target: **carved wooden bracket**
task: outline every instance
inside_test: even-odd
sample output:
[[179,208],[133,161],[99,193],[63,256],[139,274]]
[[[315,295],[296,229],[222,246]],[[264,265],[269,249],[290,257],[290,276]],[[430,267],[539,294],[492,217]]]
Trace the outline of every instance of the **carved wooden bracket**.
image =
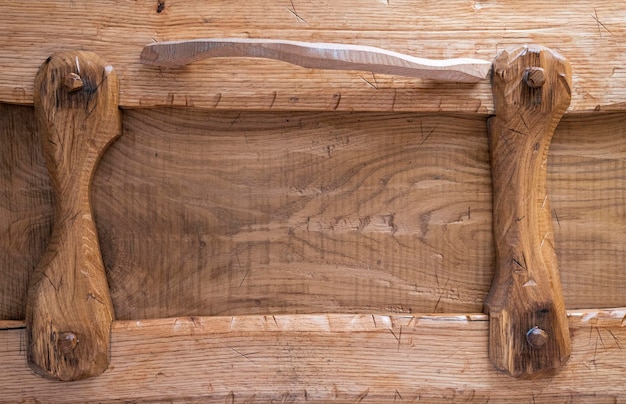
[[561,368],[570,356],[570,337],[555,253],[551,211],[546,189],[547,158],[550,141],[561,118],[571,101],[571,71],[568,61],[546,48],[525,47],[511,53],[503,52],[493,62],[492,85],[496,115],[490,118],[488,123],[493,189],[493,226],[496,254],[496,272],[490,292],[485,303],[485,312],[490,315],[489,338],[489,356],[498,369],[520,378],[535,378],[551,374]]
[[56,196],[55,221],[49,245],[33,276],[28,295],[26,315],[28,343],[27,357],[30,367],[40,375],[61,380],[76,380],[102,373],[109,365],[110,327],[114,316],[108,285],[100,253],[97,234],[91,208],[90,191],[93,174],[101,156],[109,144],[121,134],[121,114],[118,108],[119,98],[119,84],[113,69],[95,54],[88,52],[64,52],[55,54],[46,60],[36,76],[34,102],[36,115],[42,137],[43,152]]

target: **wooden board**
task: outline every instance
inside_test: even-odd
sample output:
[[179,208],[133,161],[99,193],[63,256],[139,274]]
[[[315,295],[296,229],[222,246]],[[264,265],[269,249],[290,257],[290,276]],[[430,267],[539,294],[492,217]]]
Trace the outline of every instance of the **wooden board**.
[[[124,112],[124,134],[105,154],[94,180],[94,208],[117,319],[137,319],[192,315],[287,314],[310,313],[379,313],[480,312],[494,271],[491,229],[491,188],[485,120],[481,117],[378,113],[268,113],[237,111],[208,113],[199,109],[135,109]],[[626,306],[626,192],[626,117],[622,114],[568,116],[558,127],[550,151],[548,186],[552,203],[557,251],[567,308]],[[1,193],[0,226],[8,237],[1,237],[0,319],[22,319],[27,281],[49,238],[51,214],[50,189],[29,107],[0,105],[0,163]]]
[[448,112],[489,114],[494,111],[489,80],[476,85],[437,84],[427,81],[358,72],[339,72],[305,69],[279,62],[244,59],[220,59],[203,61],[182,69],[159,69],[139,64],[139,55],[143,46],[151,42],[208,37],[270,38],[318,42],[335,42],[374,46],[427,58],[472,57],[491,60],[503,49],[534,43],[554,48],[569,59],[573,67],[573,91],[571,108],[572,112],[623,111],[626,107],[626,54],[623,47],[626,31],[621,2],[583,1],[575,4],[534,0],[512,4],[508,1],[477,1],[417,2],[410,0],[373,1],[341,0],[309,2],[282,0],[235,3],[224,1],[178,0],[133,2],[114,0],[91,2],[40,0],[35,8],[29,0],[14,0],[0,5],[0,37],[4,39],[0,51],[0,102],[32,104],[34,74],[42,62],[55,51],[75,49],[95,51],[115,67],[120,76],[121,104],[125,107],[169,105],[224,109],[277,110],[342,110]]
[[487,316],[480,314],[475,315],[419,316],[337,315],[211,317],[185,317],[155,320],[114,322],[112,334],[111,367],[99,377],[70,383],[53,382],[36,376],[26,366],[24,348],[25,331],[14,323],[0,326],[0,402],[119,402],[129,400],[136,402],[293,402],[338,400],[342,402],[503,402],[518,401],[539,403],[570,402],[620,402],[626,399],[624,384],[626,353],[623,348],[626,337],[625,308],[602,312],[592,311],[570,312],[569,320],[572,334],[573,354],[567,365],[554,378],[532,381],[520,381],[497,372],[487,357]]

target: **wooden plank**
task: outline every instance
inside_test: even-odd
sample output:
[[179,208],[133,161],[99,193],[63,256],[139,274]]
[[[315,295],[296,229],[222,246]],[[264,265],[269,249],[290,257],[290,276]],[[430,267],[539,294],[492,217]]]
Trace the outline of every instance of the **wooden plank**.
[[477,85],[437,84],[427,81],[358,72],[335,72],[305,69],[271,61],[221,59],[203,61],[180,70],[168,70],[148,67],[138,63],[142,46],[155,41],[217,37],[286,39],[314,42],[334,42],[374,46],[427,58],[471,57],[492,60],[500,50],[534,42],[556,49],[572,62],[574,87],[570,112],[623,111],[626,107],[626,56],[622,48],[626,33],[621,2],[585,1],[575,4],[534,0],[515,4],[505,1],[480,2],[476,1],[416,2],[408,0],[363,2],[355,0],[305,2],[277,0],[236,4],[223,1],[202,1],[132,2],[113,0],[95,2],[39,1],[35,8],[29,0],[16,0],[0,5],[0,35],[4,40],[0,53],[0,102],[32,104],[34,78],[37,68],[49,55],[58,50],[85,49],[97,52],[116,68],[121,78],[121,106],[130,107],[165,105],[192,105],[205,108],[267,110],[347,110],[493,113],[493,107],[489,81]]
[[[329,312],[350,313],[480,312],[494,272],[491,232],[491,187],[485,121],[480,118],[377,113],[294,113],[212,112],[181,108],[124,111],[124,134],[105,154],[94,179],[93,204],[116,315],[121,319],[157,318],[184,315],[289,314]],[[566,308],[626,306],[626,118],[623,114],[566,116],[557,129],[549,153],[548,189],[552,204],[556,246]],[[0,198],[0,248],[0,319],[23,319],[26,288],[31,271],[43,252],[50,234],[52,199],[31,107],[0,105],[0,192],[8,197]]]
[[613,402],[626,399],[623,377],[626,365],[626,352],[622,349],[626,336],[625,308],[603,311],[578,311],[569,313],[573,350],[571,359],[561,372],[551,378],[533,381],[520,381],[497,372],[487,357],[487,323],[485,315],[409,316],[351,315],[252,316],[234,317],[186,317],[139,321],[115,321],[112,330],[111,367],[97,378],[67,383],[50,381],[34,375],[26,366],[24,348],[25,329],[0,330],[0,402],[117,402],[126,400],[158,402],[292,402],[333,400],[367,402],[415,401],[440,402],[498,402],[519,400],[547,403],[566,400],[577,402]]

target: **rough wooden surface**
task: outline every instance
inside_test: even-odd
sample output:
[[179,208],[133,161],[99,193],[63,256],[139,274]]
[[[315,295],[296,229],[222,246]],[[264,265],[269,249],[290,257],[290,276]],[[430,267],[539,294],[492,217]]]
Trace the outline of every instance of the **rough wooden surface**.
[[[480,312],[494,272],[491,226],[491,185],[485,120],[445,116],[426,116],[415,114],[213,112],[190,109],[144,109],[124,112],[124,135],[107,150],[94,178],[93,203],[116,314],[122,319],[151,318],[185,315],[287,314],[325,312],[397,313],[440,312]],[[573,115],[562,120],[554,136],[549,155],[548,186],[566,308],[626,306],[626,130],[626,118],[623,114]],[[8,237],[0,237],[0,319],[24,319],[25,288],[30,274],[50,235],[51,191],[37,139],[32,107],[0,105],[0,160],[1,168],[0,226]]]
[[548,151],[554,132],[571,100],[571,67],[567,61],[551,50],[537,47],[524,47],[512,52],[502,52],[494,62],[492,82],[496,115],[488,119],[488,127],[493,195],[493,220],[495,255],[495,271],[493,283],[485,302],[485,311],[490,318],[489,354],[496,367],[517,377],[532,378],[546,376],[561,368],[571,353],[570,339],[555,249],[551,207],[547,191]]
[[623,346],[626,339],[625,308],[602,312],[570,312],[573,348],[572,358],[559,374],[550,379],[533,381],[515,380],[496,371],[487,356],[488,323],[484,315],[426,317],[362,315],[251,316],[235,317],[186,317],[155,320],[114,322],[112,333],[111,367],[99,377],[70,383],[53,382],[36,376],[25,366],[24,330],[0,326],[0,402],[119,402],[129,400],[136,402],[295,402],[339,400],[345,402],[508,402],[515,401],[541,403],[567,402],[619,402],[625,400],[624,379],[626,356]]
[[97,52],[115,67],[121,78],[121,104],[126,107],[165,105],[194,105],[198,107],[226,109],[319,110],[435,111],[489,114],[493,111],[489,80],[477,85],[436,84],[426,81],[357,72],[333,72],[305,69],[278,62],[240,59],[207,60],[180,70],[157,69],[139,64],[141,48],[150,42],[211,37],[271,38],[318,42],[333,42],[375,46],[426,58],[472,57],[491,60],[503,49],[534,43],[557,49],[572,63],[574,88],[571,111],[623,111],[626,107],[626,53],[623,49],[626,33],[622,2],[582,1],[575,4],[534,0],[525,2],[460,0],[441,2],[339,0],[310,2],[279,0],[238,3],[224,1],[178,0],[133,2],[118,0],[92,2],[40,0],[35,8],[29,0],[14,0],[0,5],[0,37],[4,38],[0,52],[0,102],[32,104],[34,77],[38,67],[49,55],[58,50],[83,49]]
[[35,116],[39,125],[42,146],[55,196],[55,208],[54,223],[48,246],[35,270],[28,293],[26,312],[29,364],[38,374],[63,380],[75,380],[99,374],[108,367],[110,328],[114,314],[91,207],[91,184],[98,162],[109,144],[121,134],[121,113],[118,108],[119,84],[113,68],[97,55],[90,52],[61,52],[53,55],[43,63],[36,77],[35,100]]

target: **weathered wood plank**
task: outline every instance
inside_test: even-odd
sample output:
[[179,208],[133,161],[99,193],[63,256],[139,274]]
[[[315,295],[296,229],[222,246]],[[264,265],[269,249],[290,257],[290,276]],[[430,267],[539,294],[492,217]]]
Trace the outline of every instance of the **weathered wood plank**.
[[498,402],[520,400],[544,403],[566,400],[577,402],[612,402],[626,399],[623,377],[626,365],[626,352],[622,349],[626,337],[625,308],[607,311],[569,312],[573,351],[572,358],[559,374],[552,378],[534,381],[519,381],[497,372],[487,357],[487,323],[485,315],[432,316],[328,315],[215,317],[185,317],[155,320],[114,322],[112,333],[111,367],[99,377],[71,383],[52,382],[34,375],[25,365],[24,329],[0,330],[0,402],[117,402],[125,400],[159,402],[291,402],[335,400],[367,402],[415,401],[442,402]]
[[[480,312],[494,271],[491,235],[491,188],[485,123],[483,119],[407,114],[213,112],[191,109],[144,109],[124,112],[124,134],[105,154],[94,179],[94,210],[116,313],[119,319],[155,318],[182,315],[291,314],[325,312],[395,313],[426,312]],[[626,117],[622,114],[566,117],[557,128],[549,154],[548,189],[552,204],[556,245],[566,308],[626,306]],[[5,236],[0,237],[0,319],[24,319],[25,290],[32,270],[49,239],[52,210],[51,192],[30,107],[0,105],[0,180],[0,228]]]
[[121,77],[121,105],[128,107],[171,105],[226,109],[301,110],[439,111],[488,114],[494,112],[489,80],[476,85],[437,84],[427,81],[358,72],[336,72],[304,69],[273,61],[220,59],[203,61],[183,69],[164,70],[140,65],[139,55],[143,46],[154,41],[216,37],[267,38],[377,46],[402,53],[431,58],[471,57],[492,60],[500,50],[535,43],[553,48],[564,54],[572,62],[574,88],[570,111],[626,110],[626,54],[623,50],[626,28],[621,2],[583,1],[575,5],[534,0],[513,4],[507,1],[484,2],[461,0],[443,2],[416,2],[408,0],[362,2],[354,0],[306,2],[276,0],[235,4],[223,1],[202,1],[132,2],[113,0],[95,2],[39,1],[36,8],[27,0],[3,2],[0,8],[0,35],[4,40],[0,53],[0,102],[32,104],[34,78],[37,68],[49,55],[58,50],[83,49],[95,51],[115,66]]

